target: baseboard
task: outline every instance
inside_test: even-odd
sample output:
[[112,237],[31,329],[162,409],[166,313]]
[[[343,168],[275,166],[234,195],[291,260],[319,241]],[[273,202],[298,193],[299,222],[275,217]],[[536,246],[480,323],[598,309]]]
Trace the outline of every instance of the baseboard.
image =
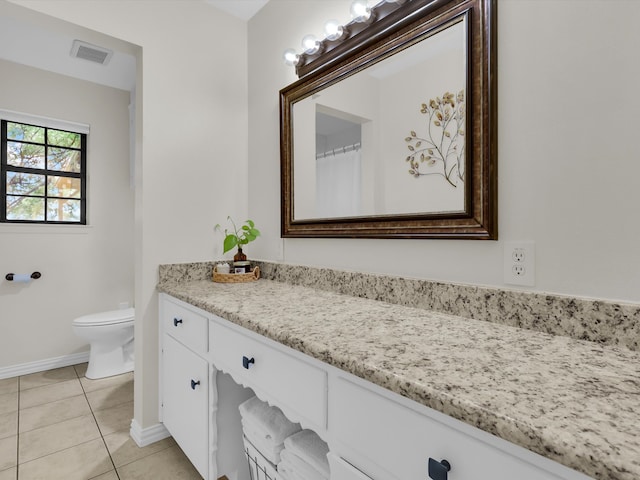
[[171,436],[169,432],[162,423],[159,423],[147,428],[142,428],[134,418],[131,422],[130,435],[137,445],[141,448]]
[[0,367],[0,379],[10,378],[14,377],[53,369],[88,362],[89,358],[89,351],[57,357],[5,367]]

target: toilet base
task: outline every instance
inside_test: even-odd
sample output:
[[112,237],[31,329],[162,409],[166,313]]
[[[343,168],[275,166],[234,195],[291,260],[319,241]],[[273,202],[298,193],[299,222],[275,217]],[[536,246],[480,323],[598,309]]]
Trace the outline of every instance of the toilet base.
[[134,371],[133,340],[123,347],[118,347],[108,351],[95,344],[91,345],[89,358],[89,362],[85,377],[89,379],[99,379],[122,374]]

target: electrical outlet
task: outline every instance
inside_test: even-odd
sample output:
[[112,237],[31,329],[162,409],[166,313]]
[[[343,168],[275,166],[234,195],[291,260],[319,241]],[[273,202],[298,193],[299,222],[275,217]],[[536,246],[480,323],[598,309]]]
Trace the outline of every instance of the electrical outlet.
[[523,265],[515,264],[512,268],[512,274],[515,276],[520,277],[526,275],[526,270],[524,266]]
[[529,286],[535,286],[535,244],[531,241],[523,241],[521,242],[505,242],[504,247],[504,282],[507,284]]
[[514,263],[518,263],[519,264],[524,263],[524,262],[526,258],[526,252],[525,248],[517,247],[512,250],[512,259]]

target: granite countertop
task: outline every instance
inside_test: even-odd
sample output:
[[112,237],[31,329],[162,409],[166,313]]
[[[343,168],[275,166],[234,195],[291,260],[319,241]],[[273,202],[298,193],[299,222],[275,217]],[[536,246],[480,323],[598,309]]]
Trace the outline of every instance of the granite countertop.
[[159,290],[262,335],[558,462],[597,479],[625,480],[640,479],[640,352],[435,312],[261,279],[249,284],[220,284],[205,280],[159,284]]

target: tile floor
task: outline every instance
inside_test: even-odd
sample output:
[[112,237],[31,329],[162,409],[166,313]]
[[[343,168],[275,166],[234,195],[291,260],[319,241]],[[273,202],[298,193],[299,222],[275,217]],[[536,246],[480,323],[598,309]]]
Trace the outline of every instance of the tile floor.
[[202,480],[200,476],[171,438],[166,439],[140,449],[129,436],[130,423],[133,416],[133,373],[97,380],[89,380],[84,377],[87,365],[82,364],[13,378],[0,380],[0,480]]

